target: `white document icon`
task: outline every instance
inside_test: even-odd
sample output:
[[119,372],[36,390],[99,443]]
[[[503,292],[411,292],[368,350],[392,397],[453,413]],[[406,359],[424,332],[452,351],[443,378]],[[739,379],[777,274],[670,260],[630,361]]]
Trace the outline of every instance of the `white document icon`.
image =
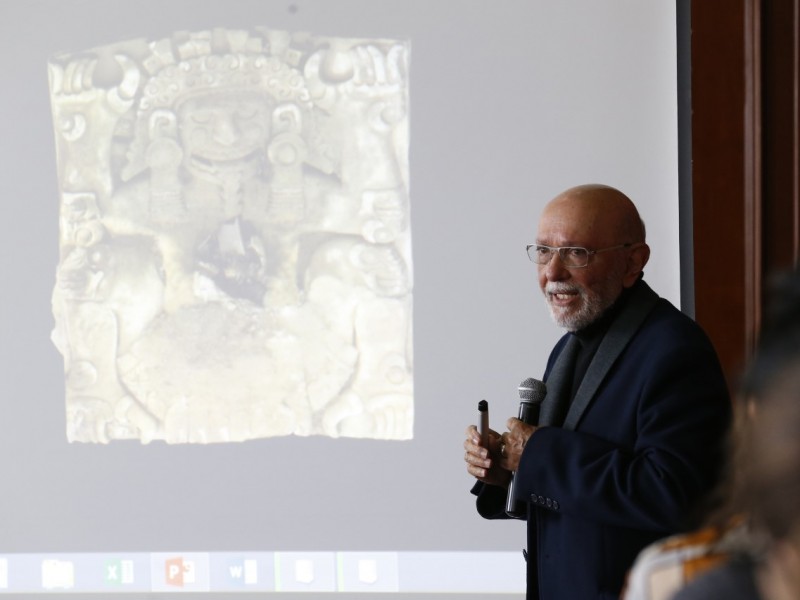
[[0,558],[0,589],[8,589],[8,560],[4,558]]
[[70,561],[64,561],[56,559],[47,559],[42,562],[42,586],[46,589],[68,589],[74,587],[74,564]]
[[314,565],[312,560],[306,559],[297,559],[294,564],[295,578],[296,581],[302,583],[311,583],[314,579]]
[[257,560],[249,559],[244,561],[244,583],[249,585],[253,585],[258,583],[258,575]]
[[363,583],[374,584],[378,578],[378,565],[376,560],[372,559],[362,559],[358,561],[358,580]]

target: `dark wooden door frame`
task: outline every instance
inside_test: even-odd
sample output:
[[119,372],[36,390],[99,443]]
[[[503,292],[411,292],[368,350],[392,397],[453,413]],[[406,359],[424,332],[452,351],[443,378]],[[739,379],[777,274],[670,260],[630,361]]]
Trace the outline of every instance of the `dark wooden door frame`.
[[797,263],[800,244],[798,109],[799,82],[798,63],[800,0],[694,0],[690,9],[691,203],[693,298],[694,315],[713,340],[732,388],[755,347],[763,311],[765,285],[771,274]]

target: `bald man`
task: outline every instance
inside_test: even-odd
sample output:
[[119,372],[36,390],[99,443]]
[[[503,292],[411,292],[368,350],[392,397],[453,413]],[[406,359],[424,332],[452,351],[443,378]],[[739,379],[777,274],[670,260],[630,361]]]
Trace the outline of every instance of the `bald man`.
[[527,246],[528,257],[537,265],[539,284],[555,324],[567,331],[552,350],[542,378],[548,388],[536,426],[511,417],[503,434],[491,431],[485,448],[474,425],[467,428],[464,445],[467,471],[478,480],[473,489],[479,514],[486,518],[508,518],[504,508],[513,471],[515,499],[527,505],[527,598],[542,600],[618,599],[627,572],[639,551],[652,541],[692,526],[700,501],[717,480],[722,460],[722,447],[730,419],[730,402],[726,383],[713,346],[697,324],[656,293],[642,279],[650,254],[643,223],[633,202],[618,189],[594,184],[570,188],[545,205],[534,244]]

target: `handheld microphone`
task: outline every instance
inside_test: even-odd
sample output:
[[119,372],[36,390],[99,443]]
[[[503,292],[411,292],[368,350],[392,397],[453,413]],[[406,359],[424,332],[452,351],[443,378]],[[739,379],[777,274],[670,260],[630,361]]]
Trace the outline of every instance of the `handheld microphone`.
[[[533,378],[527,378],[519,386],[520,403],[518,417],[523,422],[530,425],[534,425],[538,422],[540,406],[546,394],[546,387],[543,382]],[[509,485],[506,503],[506,513],[509,517],[516,518],[524,518],[526,515],[526,505],[523,501],[516,501],[514,485],[515,473],[512,471],[512,477]]]

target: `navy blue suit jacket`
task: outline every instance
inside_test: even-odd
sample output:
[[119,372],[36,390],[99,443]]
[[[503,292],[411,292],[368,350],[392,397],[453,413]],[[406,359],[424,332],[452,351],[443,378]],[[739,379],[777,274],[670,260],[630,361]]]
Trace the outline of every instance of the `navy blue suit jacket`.
[[[641,322],[595,380],[594,388],[578,408],[574,401],[563,427],[543,426],[532,435],[525,447],[515,479],[516,496],[528,502],[528,598],[544,600],[581,600],[618,598],[627,571],[641,549],[656,539],[686,529],[704,494],[716,483],[722,461],[722,450],[730,419],[730,401],[724,377],[712,345],[698,325],[665,300],[658,298],[644,282],[639,280],[621,314],[647,303]],[[504,518],[506,489],[478,483],[474,489],[479,513],[486,518]],[[571,336],[567,333],[551,352],[544,378],[546,384],[556,361]],[[602,344],[592,361],[584,381],[606,352]]]

